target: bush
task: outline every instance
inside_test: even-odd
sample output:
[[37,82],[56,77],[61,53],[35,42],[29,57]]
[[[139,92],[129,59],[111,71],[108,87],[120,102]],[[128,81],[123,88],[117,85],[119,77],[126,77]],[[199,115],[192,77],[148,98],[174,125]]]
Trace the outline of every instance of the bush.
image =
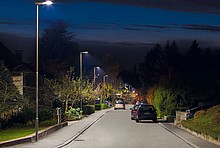
[[34,107],[25,107],[23,108],[22,109],[22,110],[18,112],[17,113],[12,115],[10,121],[9,119],[9,123],[16,124],[14,123],[18,123],[26,125],[34,125],[36,116],[35,109]]
[[57,121],[53,119],[49,120],[47,120],[40,122],[40,126],[42,127],[46,127],[54,125],[58,122]]
[[67,116],[67,120],[77,120],[81,118],[82,116],[82,110],[81,112],[80,108],[74,108],[70,107],[68,111],[65,113]]
[[108,104],[101,104],[101,109],[107,109],[108,108]]
[[101,110],[101,104],[95,104],[95,110]]
[[95,112],[95,108],[94,105],[87,105],[83,106],[83,112],[85,115],[89,115]]
[[44,121],[49,120],[53,118],[53,110],[51,108],[47,108],[43,107],[45,108],[39,108],[39,121]]

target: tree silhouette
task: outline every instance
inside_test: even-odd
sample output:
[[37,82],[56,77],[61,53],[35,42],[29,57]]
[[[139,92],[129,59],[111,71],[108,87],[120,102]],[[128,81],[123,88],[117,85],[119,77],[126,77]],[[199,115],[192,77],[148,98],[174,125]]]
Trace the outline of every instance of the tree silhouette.
[[139,64],[139,73],[140,79],[145,86],[146,88],[153,85],[153,84],[158,83],[160,75],[164,72],[164,52],[162,48],[159,44],[155,44],[157,45],[151,49],[147,54],[145,57],[145,61],[144,62]]
[[201,52],[202,51],[199,47],[199,42],[198,44],[196,40],[194,40],[189,50],[188,50],[186,55],[189,56],[193,56],[191,57],[198,56]]
[[77,48],[77,42],[76,44],[73,40],[73,36],[75,36],[70,32],[68,30],[68,24],[62,21],[58,21],[47,28],[43,31],[41,40],[40,41],[40,52],[39,61],[40,65],[39,65],[43,70],[47,71],[52,74],[57,75],[61,72],[65,72],[70,66],[72,66],[76,67],[79,60],[78,61],[79,52]]

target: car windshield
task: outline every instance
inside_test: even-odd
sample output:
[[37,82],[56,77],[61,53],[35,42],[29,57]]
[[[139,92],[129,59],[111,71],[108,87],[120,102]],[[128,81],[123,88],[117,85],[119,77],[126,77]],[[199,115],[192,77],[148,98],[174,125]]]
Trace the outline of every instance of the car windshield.
[[147,105],[142,105],[140,108],[141,111],[154,111],[155,110],[153,106]]
[[123,101],[116,101],[116,104],[124,104]]

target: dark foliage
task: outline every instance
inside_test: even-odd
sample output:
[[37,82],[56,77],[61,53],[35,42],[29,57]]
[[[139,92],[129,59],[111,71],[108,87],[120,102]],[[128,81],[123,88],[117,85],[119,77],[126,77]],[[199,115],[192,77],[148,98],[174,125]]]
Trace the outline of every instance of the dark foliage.
[[79,53],[77,45],[77,43],[73,41],[73,34],[70,32],[68,32],[68,26],[65,22],[61,21],[60,21],[53,24],[43,32],[40,44],[40,50],[39,54],[40,54],[39,58],[41,59],[38,61],[43,63],[40,63],[40,68],[56,76],[61,74],[62,72],[67,70],[70,66],[78,67],[78,63]]
[[175,42],[170,43],[168,40],[166,44],[163,48],[158,44],[148,52],[145,58],[144,62],[139,64],[139,74],[142,85],[146,93],[149,89],[154,91],[154,96],[156,99],[154,103],[156,102],[159,109],[163,112],[167,112],[172,113],[176,109],[184,110],[188,107],[196,106],[200,104],[215,104],[220,102],[220,93],[219,95],[220,87],[220,56],[217,52],[212,52],[210,49],[203,53],[195,39],[190,48],[185,55],[179,53],[179,49]]
[[94,105],[84,105],[83,108],[83,114],[88,115],[89,115],[95,112],[95,108]]
[[101,104],[95,104],[95,110],[101,110]]

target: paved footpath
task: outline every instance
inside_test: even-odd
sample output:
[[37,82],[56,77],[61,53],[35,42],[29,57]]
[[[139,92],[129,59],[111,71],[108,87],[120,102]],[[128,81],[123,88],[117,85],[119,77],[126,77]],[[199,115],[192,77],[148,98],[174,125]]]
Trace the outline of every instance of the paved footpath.
[[197,148],[220,148],[220,145],[217,145],[206,141],[201,139],[201,138],[194,136],[189,133],[188,132],[181,129],[177,127],[170,123],[165,123],[161,122],[163,123],[158,123],[160,124],[166,129],[170,132],[172,133],[192,146],[192,147]]
[[97,111],[88,117],[87,117],[61,129],[39,140],[38,142],[28,143],[17,145],[12,146],[10,147],[17,148],[60,148],[64,146],[76,138],[84,131],[95,123],[95,122],[109,111],[113,109],[111,108],[112,109],[108,109]]
[[[109,111],[110,111],[114,110],[113,109],[114,108],[109,109],[97,111],[93,114],[81,120],[77,121],[72,124],[61,129],[39,140],[38,142],[28,143],[17,145],[11,146],[11,148],[57,148],[61,148],[65,146],[74,140],[82,133],[91,126]],[[189,133],[169,123],[163,122],[162,122],[158,124],[162,126],[167,130],[186,142],[195,148],[220,148],[220,146],[210,143],[192,135]]]

